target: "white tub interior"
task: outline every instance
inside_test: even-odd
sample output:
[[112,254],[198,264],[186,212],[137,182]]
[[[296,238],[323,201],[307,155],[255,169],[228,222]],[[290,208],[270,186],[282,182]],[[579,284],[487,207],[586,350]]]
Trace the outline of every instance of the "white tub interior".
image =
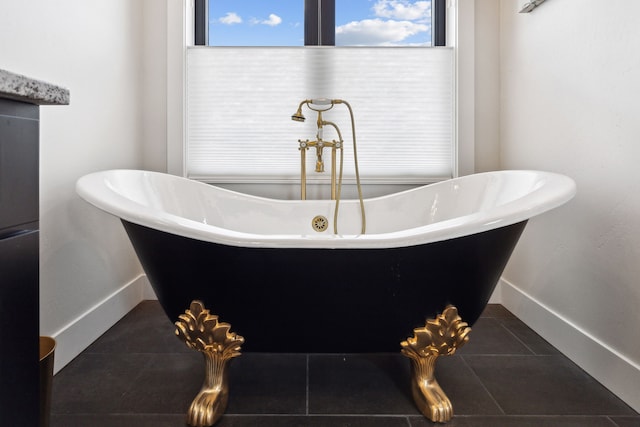
[[[479,232],[524,220],[566,202],[575,193],[575,185],[571,179],[557,174],[535,171],[501,171],[471,175],[375,198],[365,199],[366,234],[361,236],[361,218],[358,200],[342,200],[340,204],[337,235],[333,234],[334,200],[279,200],[253,196],[166,174],[132,170],[112,170],[87,175],[78,181],[78,191],[81,196],[98,207],[129,221],[191,237],[240,245],[265,246],[308,246],[323,245],[317,241],[332,241],[331,247],[351,246],[347,241],[356,246],[393,246],[422,243]],[[331,224],[328,230],[319,233],[311,227],[312,219],[318,215],[325,216]]]

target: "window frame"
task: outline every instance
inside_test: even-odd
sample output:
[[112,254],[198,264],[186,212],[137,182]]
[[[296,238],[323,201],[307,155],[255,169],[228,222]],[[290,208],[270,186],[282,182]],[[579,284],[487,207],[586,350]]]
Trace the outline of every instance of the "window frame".
[[[304,15],[304,46],[335,46],[335,0],[305,0]],[[194,41],[196,46],[207,46],[209,39],[208,16],[208,8],[209,0],[195,0],[194,7]],[[432,46],[446,46],[446,0],[432,0]]]
[[[476,48],[475,39],[476,28],[475,21],[475,2],[460,2],[456,0],[447,0],[443,3],[447,9],[446,22],[447,45],[455,49],[455,91],[456,127],[454,131],[454,176],[461,176],[476,173],[475,164],[476,139],[475,112],[476,99],[475,94],[475,69],[474,65]],[[167,172],[179,176],[186,176],[185,154],[186,140],[186,52],[189,47],[194,46],[194,0],[181,0],[167,3],[167,33],[166,42],[167,68],[166,72],[167,88],[166,103],[167,107],[166,144]]]
[[[475,118],[474,109],[475,101],[474,92],[475,82],[474,61],[475,9],[474,2],[460,2],[456,0],[432,0],[440,6],[440,14],[446,16],[446,27],[443,21],[440,26],[440,33],[446,33],[446,46],[454,49],[455,96],[454,163],[454,177],[475,173]],[[168,107],[167,116],[173,119],[168,121],[167,167],[169,172],[181,176],[186,176],[186,157],[185,142],[187,137],[185,108],[186,96],[186,51],[190,46],[194,46],[194,14],[195,2],[200,0],[183,0],[171,5],[168,21],[167,53]]]

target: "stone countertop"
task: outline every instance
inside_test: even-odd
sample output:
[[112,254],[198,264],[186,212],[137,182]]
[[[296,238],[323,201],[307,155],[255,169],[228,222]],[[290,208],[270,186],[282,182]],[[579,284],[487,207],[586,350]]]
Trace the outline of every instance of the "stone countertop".
[[70,94],[68,89],[1,69],[0,70],[0,98],[6,98],[39,105],[68,105],[70,101]]

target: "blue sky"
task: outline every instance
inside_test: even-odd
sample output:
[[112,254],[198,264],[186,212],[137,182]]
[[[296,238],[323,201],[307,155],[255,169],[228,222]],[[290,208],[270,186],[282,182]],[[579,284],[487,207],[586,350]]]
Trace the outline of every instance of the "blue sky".
[[[209,7],[210,45],[240,46],[244,45],[283,46],[303,46],[304,21],[304,0],[210,0]],[[336,0],[336,45],[418,45],[431,44],[431,0]]]

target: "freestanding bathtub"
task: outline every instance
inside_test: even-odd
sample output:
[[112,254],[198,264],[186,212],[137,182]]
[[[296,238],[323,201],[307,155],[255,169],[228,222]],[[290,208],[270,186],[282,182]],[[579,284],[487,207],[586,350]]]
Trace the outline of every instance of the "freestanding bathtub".
[[212,425],[221,415],[227,402],[226,370],[220,366],[243,350],[274,352],[376,352],[401,350],[413,361],[413,395],[420,410],[433,421],[445,422],[452,417],[451,405],[432,375],[436,356],[452,353],[467,340],[470,328],[484,309],[528,219],[563,204],[575,194],[575,184],[569,177],[540,171],[500,171],[467,176],[364,201],[367,225],[366,234],[361,234],[360,203],[356,200],[341,200],[338,236],[330,228],[317,232],[313,225],[332,222],[334,200],[289,201],[251,196],[167,174],[133,170],[110,170],[83,176],[76,185],[80,196],[100,209],[120,217],[162,307],[177,327],[176,333],[191,347],[203,351],[207,365],[205,384],[189,410],[188,422],[193,425]]

